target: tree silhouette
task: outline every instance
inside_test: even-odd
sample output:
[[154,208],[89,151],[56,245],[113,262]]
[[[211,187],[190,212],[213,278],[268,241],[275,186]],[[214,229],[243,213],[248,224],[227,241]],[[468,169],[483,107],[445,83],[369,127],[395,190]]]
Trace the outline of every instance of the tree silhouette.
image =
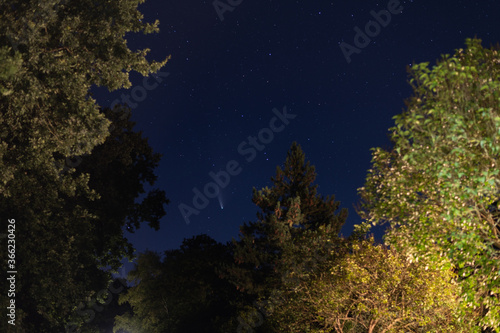
[[217,270],[222,264],[231,262],[232,258],[230,246],[218,243],[207,235],[200,235],[184,240],[180,249],[166,251],[163,260],[157,253],[149,252],[141,254],[135,269],[130,273],[129,278],[135,285],[125,294],[120,297],[120,304],[131,304],[132,311],[116,318],[117,324],[114,329],[134,330],[136,326],[147,332],[227,332],[236,330],[234,319],[240,296],[233,285],[221,278]]
[[347,210],[343,209],[337,214],[340,203],[334,201],[334,196],[324,197],[317,193],[317,187],[314,183],[316,176],[315,168],[305,161],[305,156],[300,146],[294,142],[289,151],[283,167],[277,167],[276,176],[271,179],[274,187],[260,190],[253,189],[253,201],[260,210],[257,214],[257,221],[244,224],[240,229],[240,241],[233,240],[235,248],[235,264],[226,268],[226,273],[239,289],[252,296],[252,301],[267,300],[272,293],[283,288],[292,287],[301,279],[305,279],[319,269],[329,256],[333,255],[342,242],[338,236],[347,216]]

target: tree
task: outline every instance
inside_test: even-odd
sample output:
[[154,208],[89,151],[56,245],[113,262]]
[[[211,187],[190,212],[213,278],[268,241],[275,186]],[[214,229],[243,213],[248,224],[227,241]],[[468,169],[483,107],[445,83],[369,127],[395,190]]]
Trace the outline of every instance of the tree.
[[[45,179],[43,174],[32,171],[39,183],[33,182],[27,188],[37,194],[29,207],[19,207],[15,197],[0,201],[0,211],[2,215],[16,217],[16,239],[30,239],[30,242],[20,243],[16,248],[16,256],[19,269],[16,298],[18,302],[18,325],[28,330],[35,326],[38,332],[53,331],[64,326],[80,326],[93,319],[83,313],[82,306],[100,290],[106,289],[111,280],[109,273],[118,269],[121,264],[120,260],[125,257],[133,259],[133,247],[124,236],[124,226],[129,222],[131,231],[139,227],[142,222],[148,222],[155,228],[159,227],[158,220],[165,214],[164,207],[168,202],[163,191],[153,189],[145,193],[144,183],[154,184],[155,179],[154,170],[158,164],[160,156],[153,153],[145,138],[138,132],[133,132],[133,125],[124,108],[113,111],[106,109],[102,111],[114,123],[114,130],[104,143],[93,150],[92,154],[80,157],[78,166],[68,173],[75,178],[84,176],[92,190],[98,192],[100,197],[90,198],[77,188],[72,196],[57,191],[57,185]],[[32,221],[29,225],[23,221]]]
[[[155,230],[159,230],[159,221],[166,213],[164,207],[169,202],[164,191],[157,189],[145,190],[145,184],[154,185],[157,178],[154,172],[161,158],[160,154],[154,153],[148,142],[147,138],[142,137],[142,132],[133,130],[135,123],[130,120],[131,113],[129,108],[125,106],[118,106],[113,110],[107,108],[102,111],[112,123],[112,130],[105,143],[94,148],[92,154],[75,158],[75,177],[86,174],[90,176],[88,181],[89,187],[101,195],[99,200],[86,201],[84,208],[99,217],[99,221],[95,225],[95,242],[92,247],[97,253],[102,266],[110,266],[116,270],[121,264],[119,260],[124,256],[133,259],[133,247],[123,236],[123,226],[129,232],[134,232],[145,221]],[[82,202],[78,203],[83,206]]]
[[[325,198],[317,193],[317,185],[313,184],[316,176],[315,168],[305,161],[305,156],[300,146],[294,142],[289,150],[283,169],[278,166],[276,176],[271,179],[274,187],[257,191],[254,187],[252,200],[260,209],[257,215],[257,221],[246,224],[240,227],[241,236],[239,241],[233,240],[235,248],[235,264],[227,268],[227,275],[239,289],[251,296],[252,306],[247,306],[247,310],[253,313],[257,302],[266,302],[274,290],[278,290],[287,284],[295,284],[302,279],[306,279],[324,262],[338,242],[340,230],[347,216],[347,210],[344,209],[337,213],[340,203],[335,201],[333,196]],[[242,313],[241,317],[256,315]],[[261,330],[266,329],[262,325]]]
[[[85,172],[58,162],[70,157],[91,154],[96,146],[113,142],[108,139],[110,121],[89,94],[90,85],[106,86],[110,90],[130,86],[128,74],[132,69],[146,75],[160,69],[168,60],[149,63],[146,59],[147,50],[132,51],[128,49],[124,36],[128,31],[150,33],[158,31],[158,22],[151,24],[142,22],[142,15],[136,8],[142,2],[53,0],[37,2],[16,1],[0,2],[0,60],[0,200],[1,230],[7,230],[7,219],[16,221],[16,267],[18,271],[16,279],[16,326],[19,330],[43,332],[52,332],[63,329],[65,323],[73,317],[79,303],[107,286],[111,276],[100,268],[106,265],[116,268],[121,257],[131,250],[119,227],[125,223],[122,213],[108,224],[97,200],[109,203],[116,200],[118,196],[103,198],[106,182],[94,168],[92,176]],[[144,149],[145,142],[136,137],[128,141],[143,145],[130,148],[146,159],[153,159],[142,164],[131,155],[133,167],[124,163],[117,167],[124,171],[133,168],[141,173],[135,175],[135,182],[141,186],[127,188],[127,202],[136,198],[142,187],[142,182],[152,180],[150,168],[157,165],[157,158]],[[134,227],[146,219],[155,225],[166,200],[162,192],[152,190],[148,198],[125,212]],[[0,302],[4,306],[10,301],[3,293]],[[0,330],[7,332],[6,321],[1,321]],[[2,279],[0,286],[6,290],[6,280]],[[4,250],[0,256],[5,261],[7,254]]]
[[[4,60],[0,66],[0,199],[1,230],[7,230],[7,219],[16,220],[16,267],[18,271],[16,287],[17,314],[16,321],[18,330],[45,332],[61,330],[77,309],[79,302],[107,286],[111,276],[100,268],[108,264],[114,269],[123,255],[131,252],[119,226],[126,221],[116,218],[108,224],[103,218],[103,212],[96,200],[109,203],[118,199],[119,195],[105,199],[96,191],[106,188],[106,179],[99,179],[99,173],[92,169],[94,176],[66,164],[57,162],[73,156],[92,155],[93,149],[107,141],[110,121],[89,94],[90,85],[106,86],[110,90],[131,86],[127,75],[132,69],[145,75],[159,70],[168,60],[149,63],[146,59],[148,50],[130,51],[126,45],[125,34],[130,31],[149,33],[158,31],[158,22],[151,24],[143,22],[136,5],[144,1],[98,1],[52,0],[41,2],[16,1],[0,2],[0,59]],[[144,181],[152,181],[150,168],[156,166],[157,160],[141,146],[131,148],[145,159],[153,159],[141,163],[136,157],[130,156],[131,164],[118,163],[118,172],[133,169],[140,173],[133,175],[141,186],[127,188],[127,202],[136,197]],[[145,219],[156,225],[166,199],[160,191],[151,191],[151,195],[142,203],[126,211],[133,227]],[[146,145],[136,137],[127,143]],[[4,306],[9,301],[3,293],[0,302]],[[1,321],[0,330],[5,331],[6,321]],[[0,258],[5,261],[7,253],[1,251]],[[6,280],[2,279],[0,286],[6,290]],[[104,235],[96,234],[104,229]]]
[[[90,153],[93,147],[103,142],[108,133],[107,128],[109,124],[88,92],[91,85],[107,86],[110,90],[131,86],[127,75],[132,69],[146,75],[156,71],[168,61],[148,63],[146,59],[147,49],[134,52],[128,49],[124,36],[129,31],[149,33],[158,31],[158,22],[151,24],[142,22],[142,15],[135,7],[144,1],[124,2],[115,0],[106,2],[63,0],[50,0],[40,5],[19,1],[1,2],[0,9],[2,16],[0,23],[0,46],[13,61],[16,74],[8,82],[8,90],[16,92],[0,96],[0,119],[1,133],[5,133],[2,140],[2,147],[0,194],[7,196],[17,195],[12,192],[13,184],[20,173],[38,166],[54,173],[53,155],[57,153],[67,156]],[[20,55],[22,63],[17,62]]]
[[[68,325],[65,332],[96,333],[112,332],[115,322],[115,317],[131,311],[130,305],[128,303],[118,304],[119,299],[119,295],[127,293],[128,287],[125,279],[121,278],[115,278],[106,291],[102,290],[98,293],[100,297],[92,297],[89,302],[80,305],[80,313],[85,317],[94,317],[93,319],[88,321],[85,325],[79,328],[75,326]],[[120,331],[117,333],[128,333],[124,331]]]
[[372,168],[369,172],[365,186],[359,190],[363,203],[363,213],[368,222],[377,223],[389,222],[391,227],[386,238],[389,243],[403,247],[414,257],[437,256],[449,258],[458,272],[465,303],[481,316],[477,323],[485,330],[500,332],[500,282],[498,270],[500,263],[500,236],[497,213],[489,208],[498,198],[500,180],[499,176],[500,138],[500,70],[498,48],[484,49],[479,39],[466,39],[467,48],[457,50],[454,56],[445,55],[433,68],[429,68],[427,63],[413,65],[409,71],[414,94],[407,102],[407,111],[395,117],[395,126],[390,129],[395,149],[388,151],[378,148],[373,150]]
[[132,311],[116,318],[115,332],[120,329],[138,332],[158,333],[165,332],[228,332],[236,330],[236,323],[231,321],[235,316],[236,304],[239,300],[240,296],[233,285],[220,277],[216,270],[223,264],[231,262],[232,256],[229,246],[218,243],[207,235],[200,235],[184,240],[180,249],[166,251],[163,261],[157,253],[149,252],[141,254],[134,270],[129,273],[129,279],[134,285],[128,292],[120,297],[120,304],[130,303]]
[[373,245],[373,238],[350,243],[350,253],[331,262],[330,269],[310,280],[302,282],[300,288],[280,295],[288,300],[276,308],[271,317],[280,332],[404,332],[474,332],[467,319],[471,319],[471,314],[464,309],[459,299],[459,288],[454,281],[450,263],[445,271],[439,266],[434,266],[431,261],[411,261],[404,254],[382,245]]

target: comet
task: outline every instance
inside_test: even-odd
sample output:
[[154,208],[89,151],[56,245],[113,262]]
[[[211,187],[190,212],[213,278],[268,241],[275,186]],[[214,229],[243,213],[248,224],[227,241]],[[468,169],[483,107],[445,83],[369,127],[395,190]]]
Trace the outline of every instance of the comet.
[[220,205],[220,209],[223,210],[224,208],[224,206],[221,195],[220,196],[219,194],[218,199]]

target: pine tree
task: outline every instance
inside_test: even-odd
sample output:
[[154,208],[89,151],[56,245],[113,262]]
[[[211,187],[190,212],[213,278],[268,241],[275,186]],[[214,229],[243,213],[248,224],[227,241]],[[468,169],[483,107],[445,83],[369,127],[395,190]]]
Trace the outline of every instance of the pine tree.
[[254,188],[252,201],[263,211],[257,214],[258,221],[264,221],[275,212],[276,208],[279,202],[283,215],[287,213],[289,209],[288,204],[290,200],[300,197],[301,203],[301,211],[304,217],[300,224],[296,226],[299,229],[316,229],[320,226],[324,226],[329,225],[333,230],[331,231],[339,233],[341,228],[345,221],[344,214],[335,215],[335,211],[339,208],[340,203],[334,201],[334,196],[327,197],[325,198],[317,193],[317,189],[318,185],[313,184],[317,175],[314,166],[310,165],[309,161],[305,162],[305,155],[300,146],[294,141],[289,151],[283,169],[277,166],[276,176],[270,179],[274,185],[271,189],[267,187],[259,191]]
[[[253,296],[253,300],[266,300],[272,294],[315,272],[332,251],[331,245],[336,246],[340,243],[339,232],[347,217],[347,210],[343,209],[336,215],[340,203],[335,201],[333,196],[324,197],[317,193],[317,187],[314,183],[316,176],[315,167],[306,162],[305,156],[300,146],[294,142],[289,151],[283,168],[277,167],[276,177],[271,178],[274,187],[260,190],[253,189],[253,201],[260,210],[257,215],[257,221],[246,224],[240,227],[241,238],[238,242],[234,240],[236,265],[230,269],[230,273],[239,289]],[[267,303],[266,309],[273,307]]]

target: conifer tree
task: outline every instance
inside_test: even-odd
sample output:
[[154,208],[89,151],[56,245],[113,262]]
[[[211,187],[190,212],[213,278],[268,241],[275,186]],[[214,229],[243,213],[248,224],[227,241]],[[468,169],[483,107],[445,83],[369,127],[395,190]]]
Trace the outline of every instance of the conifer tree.
[[[307,162],[300,146],[294,141],[289,151],[283,168],[277,167],[276,177],[271,178],[274,187],[259,190],[253,189],[253,201],[260,210],[257,215],[257,221],[246,224],[240,227],[241,238],[238,242],[234,240],[236,265],[230,269],[230,274],[240,290],[252,296],[254,300],[266,301],[272,293],[312,274],[333,250],[330,245],[336,246],[340,243],[339,232],[347,216],[347,210],[343,209],[337,213],[340,203],[335,201],[333,196],[324,197],[317,193],[317,187],[314,183],[316,176],[315,168]],[[272,308],[268,303],[265,308]]]
[[254,188],[252,201],[262,210],[257,215],[259,221],[264,221],[275,212],[278,202],[283,213],[286,214],[289,209],[288,204],[290,199],[294,199],[300,196],[301,204],[301,210],[304,217],[300,224],[296,226],[299,229],[316,229],[322,225],[329,225],[334,229],[331,231],[339,233],[341,228],[345,221],[345,216],[346,212],[337,216],[335,213],[341,203],[334,201],[334,196],[330,196],[325,198],[317,193],[317,187],[314,183],[317,175],[314,166],[309,161],[305,162],[305,155],[300,146],[294,141],[289,151],[283,169],[279,166],[277,167],[276,176],[270,179],[274,185],[271,189],[267,187],[259,191]]

